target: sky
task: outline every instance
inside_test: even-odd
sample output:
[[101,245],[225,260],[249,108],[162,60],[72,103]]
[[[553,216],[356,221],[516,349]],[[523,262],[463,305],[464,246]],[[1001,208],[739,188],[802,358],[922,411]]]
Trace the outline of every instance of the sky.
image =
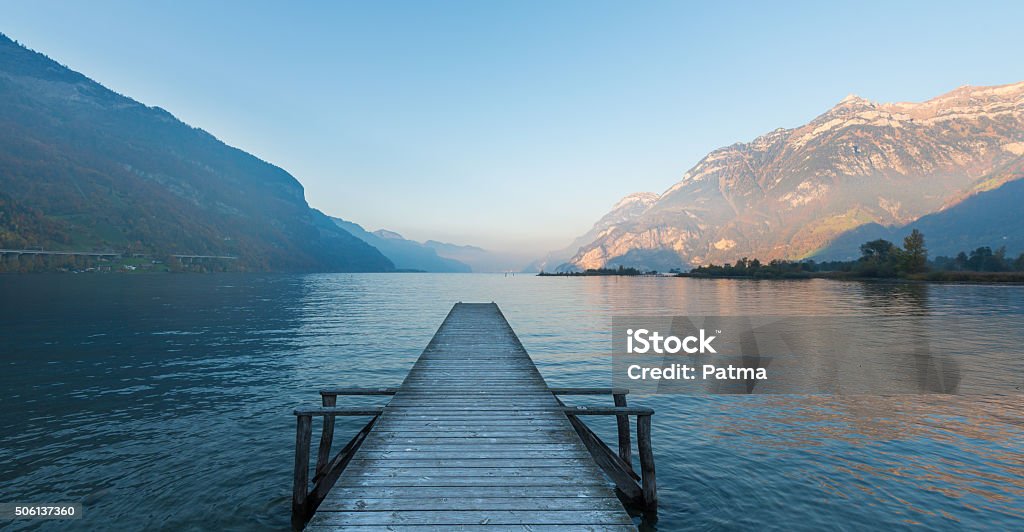
[[386,228],[418,240],[433,239],[530,254],[560,248],[582,233],[624,195],[642,191],[662,193],[712,149],[751,139],[775,128],[801,126],[851,93],[876,101],[920,101],[964,85],[996,85],[1024,80],[1020,23],[1024,18],[1024,2],[800,2],[413,1],[317,2],[0,0],[0,32],[138,101],[157,106],[233,145],[286,169],[304,185],[309,205],[372,229]]

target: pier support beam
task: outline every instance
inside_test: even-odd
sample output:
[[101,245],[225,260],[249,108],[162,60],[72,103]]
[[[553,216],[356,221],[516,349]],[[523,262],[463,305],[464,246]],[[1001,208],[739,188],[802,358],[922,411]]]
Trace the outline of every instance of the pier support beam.
[[637,429],[638,451],[641,468],[642,488],[645,508],[649,510],[657,509],[657,493],[654,456],[651,443],[651,415],[638,415],[637,420]]
[[[631,459],[632,455],[630,435],[629,415],[618,415],[616,418],[618,438],[618,455],[628,467],[632,470],[632,463]],[[617,407],[627,407],[626,394],[613,394],[614,405]]]
[[297,422],[296,427],[296,441],[293,480],[292,513],[292,528],[300,531],[308,518],[307,492],[309,483],[309,460],[312,424],[311,415],[305,414],[296,415]]
[[[323,420],[323,426],[321,438],[319,444],[314,476],[314,482],[317,482],[326,473],[326,469],[330,459],[330,452],[333,441],[335,422],[335,416],[325,416]],[[325,407],[331,407],[336,406],[337,400],[337,395],[333,394],[322,394],[322,405]]]

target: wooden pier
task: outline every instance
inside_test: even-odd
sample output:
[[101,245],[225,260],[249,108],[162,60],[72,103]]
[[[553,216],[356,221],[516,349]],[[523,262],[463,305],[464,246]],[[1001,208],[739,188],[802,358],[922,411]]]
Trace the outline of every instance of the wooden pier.
[[[657,503],[654,463],[650,434],[652,410],[626,406],[626,389],[550,389],[496,304],[456,303],[399,388],[339,389],[321,391],[322,406],[296,409],[297,422],[292,521],[296,530],[376,529],[399,530],[636,530],[623,504],[653,513]],[[370,422],[332,458],[335,416],[368,416]],[[584,415],[609,415],[617,417],[618,449],[615,453],[578,418]],[[371,408],[336,407],[338,395],[392,395],[385,407]],[[615,407],[565,407],[559,395],[613,395]],[[317,448],[315,467],[310,478],[312,417],[323,416],[323,428]],[[629,416],[636,416],[637,443],[641,474],[633,471]]]

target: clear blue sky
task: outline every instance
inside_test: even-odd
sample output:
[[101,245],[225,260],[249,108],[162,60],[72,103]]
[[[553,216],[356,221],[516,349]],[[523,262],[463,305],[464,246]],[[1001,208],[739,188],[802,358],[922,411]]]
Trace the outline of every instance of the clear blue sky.
[[304,184],[310,205],[373,229],[390,228],[415,239],[436,239],[535,252],[561,246],[584,231],[620,197],[634,191],[663,192],[708,151],[779,128],[803,124],[851,92],[876,101],[924,100],[964,84],[1001,84],[1024,80],[1023,2],[808,2],[680,2],[654,3],[582,1],[354,2],[0,1],[0,31],[130,97],[169,110],[178,117],[291,172]]

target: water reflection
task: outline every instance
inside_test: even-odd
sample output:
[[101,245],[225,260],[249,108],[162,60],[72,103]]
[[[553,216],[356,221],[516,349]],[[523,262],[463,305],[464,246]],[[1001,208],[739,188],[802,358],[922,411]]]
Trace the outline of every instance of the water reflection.
[[[986,371],[1021,372],[1006,359],[1020,354],[1024,291],[1020,287],[872,284],[823,281],[752,281],[639,278],[548,278],[475,275],[0,276],[0,327],[3,370],[0,374],[0,501],[84,500],[87,508],[80,528],[170,529],[287,530],[293,426],[290,411],[297,404],[314,401],[321,386],[397,385],[455,301],[497,301],[552,386],[609,386],[612,317],[618,315],[709,315],[856,316],[897,330],[912,341],[869,362],[869,366],[910,378],[916,390],[946,391],[986,377]],[[654,433],[661,501],[658,530],[764,527],[819,529],[846,522],[869,528],[923,526],[1019,529],[1024,523],[1024,418],[1020,396],[990,397],[909,396],[875,397],[636,395],[630,401],[656,408]],[[958,353],[937,348],[954,345],[993,362],[984,369],[960,367],[961,381],[953,382],[948,364]],[[595,419],[591,424],[610,442],[614,437],[614,421]],[[339,420],[339,431],[356,431],[361,420]],[[579,404],[601,398],[573,398]]]

